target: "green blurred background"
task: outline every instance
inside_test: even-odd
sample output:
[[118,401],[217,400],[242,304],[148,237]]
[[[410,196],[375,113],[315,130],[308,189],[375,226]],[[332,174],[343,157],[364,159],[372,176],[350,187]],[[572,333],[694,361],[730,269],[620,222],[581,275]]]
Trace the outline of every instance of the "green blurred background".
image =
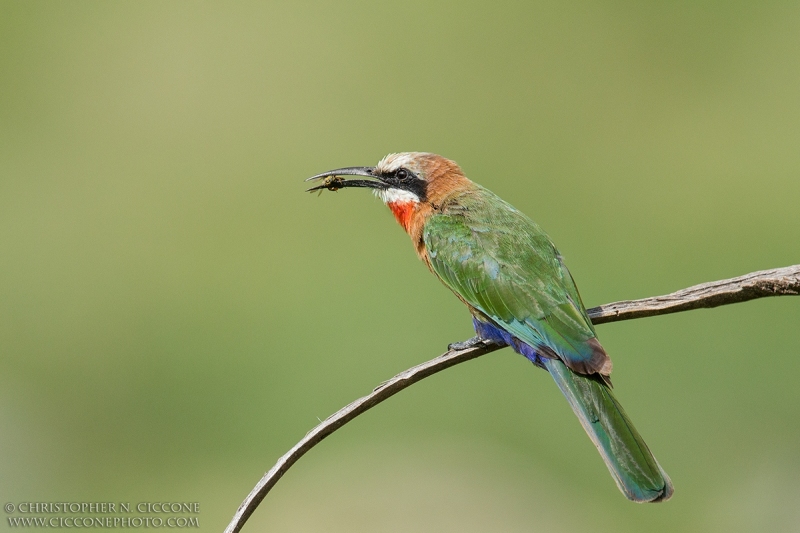
[[[567,259],[587,305],[660,294],[693,284],[800,262],[800,4],[793,2],[249,2],[11,2],[0,2],[0,501],[199,501],[201,530],[220,531],[260,476],[318,421],[403,369],[441,353],[449,343],[472,335],[467,310],[418,263],[408,239],[379,201],[360,190],[313,196],[304,194],[303,178],[335,167],[373,164],[388,151],[435,151],[458,161],[469,176],[512,202],[547,229]],[[425,380],[365,415],[314,449],[290,471],[263,503],[244,530],[294,532],[677,531],[800,531],[800,299],[780,298],[599,327],[600,338],[614,358],[617,394],[676,485],[674,500],[658,506],[627,503],[550,378],[507,349]]]

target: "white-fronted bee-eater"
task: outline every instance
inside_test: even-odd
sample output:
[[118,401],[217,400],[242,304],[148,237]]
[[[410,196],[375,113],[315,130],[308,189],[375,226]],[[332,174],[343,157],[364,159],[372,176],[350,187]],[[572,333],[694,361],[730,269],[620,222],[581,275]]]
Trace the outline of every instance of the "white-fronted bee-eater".
[[555,246],[545,232],[527,216],[488,190],[469,180],[455,162],[434,154],[413,152],[387,155],[376,166],[339,168],[314,176],[308,180],[324,180],[322,184],[309,190],[335,190],[350,187],[370,188],[388,207],[411,238],[417,255],[427,266],[470,310],[477,337],[452,347],[463,349],[482,340],[510,346],[537,366],[549,372],[600,453],[619,488],[628,499],[638,502],[656,502],[668,500],[673,492],[671,481],[656,460],[612,392],[610,378],[612,362],[598,340],[572,277]]

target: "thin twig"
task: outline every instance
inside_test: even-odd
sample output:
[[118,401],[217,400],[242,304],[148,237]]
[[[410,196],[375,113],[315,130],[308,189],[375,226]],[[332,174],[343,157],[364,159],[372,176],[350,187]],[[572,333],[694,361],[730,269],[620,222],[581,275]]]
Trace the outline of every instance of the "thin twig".
[[[665,314],[700,308],[708,308],[770,296],[791,295],[800,295],[800,264],[789,267],[755,272],[740,277],[697,285],[667,295],[630,301],[621,301],[592,308],[587,311],[593,323],[597,324]],[[323,421],[309,432],[264,475],[237,510],[225,533],[237,533],[267,494],[288,469],[310,449],[348,422],[407,387],[425,378],[450,367],[484,355],[505,346],[485,342],[463,350],[451,350],[431,360],[404,371],[380,385],[371,393],[349,404]]]

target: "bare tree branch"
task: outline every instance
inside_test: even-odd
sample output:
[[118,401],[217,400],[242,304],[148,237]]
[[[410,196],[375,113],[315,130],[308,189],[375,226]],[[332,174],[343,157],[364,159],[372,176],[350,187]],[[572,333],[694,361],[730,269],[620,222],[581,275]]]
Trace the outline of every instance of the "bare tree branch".
[[[637,300],[616,302],[593,308],[587,311],[593,323],[597,324],[672,313],[700,308],[708,308],[770,296],[791,295],[800,295],[800,264],[788,267],[755,272],[740,277],[697,285],[667,295]],[[451,350],[431,360],[406,370],[380,385],[370,394],[352,402],[323,421],[309,432],[264,475],[237,510],[225,533],[237,533],[267,494],[289,468],[309,450],[346,423],[414,383],[452,366],[476,358],[504,347],[490,342],[485,342],[462,350]]]
[[767,296],[796,295],[800,294],[800,264],[788,267],[754,272],[740,277],[700,284],[666,295],[636,300],[615,302],[586,310],[595,325],[616,321],[660,315],[701,308],[711,308],[723,305],[747,301]]

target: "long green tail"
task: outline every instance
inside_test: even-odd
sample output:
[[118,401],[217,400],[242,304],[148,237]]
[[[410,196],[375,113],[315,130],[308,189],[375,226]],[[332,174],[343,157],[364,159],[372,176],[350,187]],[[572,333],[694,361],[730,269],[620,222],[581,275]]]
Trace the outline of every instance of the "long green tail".
[[628,499],[637,502],[658,502],[667,500],[672,496],[673,488],[671,481],[656,460],[608,386],[599,380],[572,372],[558,359],[545,359],[545,365],[571,406],[585,430],[596,446],[618,486]]

